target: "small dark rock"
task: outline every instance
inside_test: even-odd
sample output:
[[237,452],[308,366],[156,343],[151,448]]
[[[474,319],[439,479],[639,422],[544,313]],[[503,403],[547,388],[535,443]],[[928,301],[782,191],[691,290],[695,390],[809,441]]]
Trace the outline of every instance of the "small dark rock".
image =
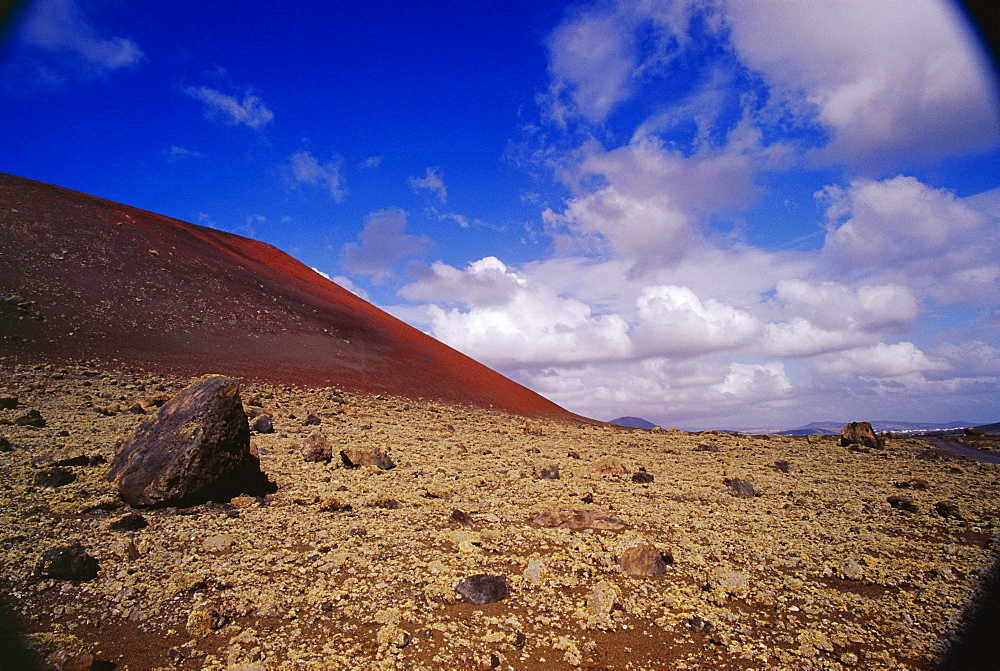
[[52,466],[91,466],[91,458],[83,453],[70,450],[64,450],[62,451],[52,452],[39,456],[32,460],[32,465],[36,467],[41,468]]
[[16,396],[4,395],[0,397],[0,409],[15,409],[18,405],[18,397]]
[[303,421],[303,425],[309,426],[312,425],[320,425],[322,421],[320,417],[319,417],[313,413],[309,413]]
[[644,471],[636,472],[632,477],[632,481],[636,483],[652,483],[654,480],[654,476],[651,474]]
[[118,531],[135,531],[147,527],[148,523],[144,516],[137,513],[128,514],[113,522],[107,528]]
[[452,511],[449,520],[463,526],[473,526],[473,521],[470,515],[466,512],[456,509]]
[[967,516],[961,505],[953,502],[939,502],[935,504],[935,509],[941,517],[959,520],[965,520]]
[[513,647],[517,649],[522,649],[527,641],[526,635],[522,631],[517,631],[514,638],[512,642]]
[[476,574],[463,579],[455,586],[455,591],[467,601],[477,605],[483,605],[498,602],[506,598],[509,594],[507,584],[507,579],[505,575],[496,576],[487,574]]
[[900,495],[893,495],[886,498],[891,507],[913,513],[919,512],[919,508],[912,497]]
[[667,563],[661,553],[648,543],[639,543],[628,548],[619,559],[619,564],[624,573],[633,576],[659,576],[665,574]]
[[46,421],[37,409],[31,409],[25,414],[19,417],[14,420],[14,425],[21,426],[28,426],[36,428],[41,428],[46,425]]
[[746,480],[738,478],[727,478],[724,483],[729,487],[731,495],[740,498],[751,498],[757,495],[757,493],[751,483]]
[[44,552],[36,568],[36,573],[42,577],[79,582],[88,581],[96,577],[99,569],[99,564],[97,560],[88,554],[81,544],[77,543],[71,545],[55,547]]
[[876,434],[869,422],[851,422],[843,427],[841,432],[840,445],[844,447],[852,445],[859,445],[870,448],[877,449],[884,449],[885,445],[883,439]]
[[569,451],[567,454],[568,458],[579,459],[581,458],[578,452],[574,451]]
[[709,633],[713,631],[714,627],[712,623],[698,615],[695,615],[687,620],[685,623],[690,630],[695,633]]
[[62,467],[50,467],[36,472],[33,478],[33,484],[37,486],[56,488],[72,483],[76,480],[76,476],[72,470]]
[[340,454],[343,464],[349,468],[357,468],[363,466],[374,466],[382,470],[391,470],[396,466],[389,455],[381,448],[370,448],[352,447],[341,451]]
[[694,449],[694,451],[703,452],[719,452],[720,450],[718,444],[712,441],[701,441]]
[[0,436],[0,452],[9,452],[13,450],[13,447],[9,440],[6,437]]
[[538,478],[541,479],[548,479],[553,480],[560,479],[559,469],[558,465],[554,464],[540,468]]
[[581,501],[588,504],[592,504],[594,502],[594,498],[592,493],[588,492],[587,494],[582,497],[581,496]]
[[792,473],[797,471],[796,467],[792,463],[782,460],[774,462],[774,468],[779,471],[783,473]]
[[273,425],[269,416],[265,414],[257,416],[250,428],[254,432],[262,434],[269,434],[274,432]]
[[329,461],[332,457],[332,447],[323,433],[316,430],[306,438],[301,447],[303,459],[308,462]]

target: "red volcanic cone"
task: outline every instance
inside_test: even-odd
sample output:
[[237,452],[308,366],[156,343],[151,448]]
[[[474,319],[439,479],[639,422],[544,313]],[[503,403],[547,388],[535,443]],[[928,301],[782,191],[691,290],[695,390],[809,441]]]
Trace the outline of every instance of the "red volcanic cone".
[[564,409],[382,311],[266,243],[179,221],[96,197],[0,173],[0,352],[10,362],[50,362],[93,359],[149,371],[196,375],[214,373],[273,383],[336,387],[362,393],[381,393],[493,407],[522,415],[575,418]]

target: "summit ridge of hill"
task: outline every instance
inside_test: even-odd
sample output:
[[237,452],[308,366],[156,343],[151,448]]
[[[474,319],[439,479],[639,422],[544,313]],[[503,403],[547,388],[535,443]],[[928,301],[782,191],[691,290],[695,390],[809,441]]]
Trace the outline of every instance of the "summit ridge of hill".
[[17,363],[48,363],[87,360],[150,371],[190,375],[210,372],[283,385],[332,386],[349,391],[428,399],[493,408],[527,416],[581,419],[552,402],[384,312],[267,243],[185,222],[53,185],[0,173],[0,358]]

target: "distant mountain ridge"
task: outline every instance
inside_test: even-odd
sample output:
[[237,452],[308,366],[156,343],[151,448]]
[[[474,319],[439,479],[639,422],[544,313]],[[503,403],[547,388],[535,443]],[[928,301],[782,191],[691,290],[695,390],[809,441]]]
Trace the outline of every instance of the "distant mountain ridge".
[[623,416],[609,421],[608,423],[629,428],[633,428],[649,430],[655,428],[657,425],[642,418],[630,416]]
[[[875,432],[931,432],[953,430],[972,426],[970,422],[955,421],[943,423],[921,423],[890,420],[875,420],[870,422]],[[775,432],[776,435],[839,435],[842,428],[850,422],[821,421],[811,423],[801,427]]]

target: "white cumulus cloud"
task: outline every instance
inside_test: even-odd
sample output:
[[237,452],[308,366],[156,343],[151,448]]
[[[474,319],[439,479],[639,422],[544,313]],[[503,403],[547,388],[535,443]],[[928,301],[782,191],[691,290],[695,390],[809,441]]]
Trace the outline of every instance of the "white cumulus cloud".
[[117,70],[137,65],[145,55],[134,41],[123,37],[103,35],[75,0],[40,0],[32,4],[23,26],[21,37],[26,44],[60,59],[60,66],[65,70],[73,70],[84,75],[101,76]]
[[921,350],[912,343],[906,341],[893,344],[879,343],[870,347],[852,349],[818,358],[815,364],[816,370],[824,374],[845,376],[898,377],[944,368],[946,364],[931,361]]
[[752,315],[713,299],[701,300],[690,288],[675,286],[653,286],[645,288],[638,299],[638,324],[635,334],[636,350],[647,355],[688,355],[736,348],[750,341],[758,332],[760,325]]
[[739,56],[752,68],[761,71],[775,94],[799,104],[804,114],[814,109],[815,117],[832,138],[823,151],[828,158],[866,170],[877,170],[918,157],[935,159],[956,152],[967,152],[989,147],[1000,137],[1000,120],[995,102],[996,90],[986,57],[970,46],[975,43],[956,7],[938,0],[825,0],[821,2],[761,2],[757,0],[732,0],[725,5],[734,45]]
[[459,270],[441,263],[432,265],[432,275],[402,289],[400,295],[410,299],[443,299],[449,302],[460,301],[465,306],[447,308],[437,304],[427,305],[430,328],[435,337],[463,352],[490,365],[534,364],[539,365],[555,362],[571,362],[626,357],[630,350],[627,324],[620,316],[594,314],[588,305],[578,300],[560,296],[509,269],[495,257],[487,257]]
[[428,167],[424,177],[420,178],[410,177],[408,183],[414,192],[424,191],[428,191],[432,194],[442,203],[447,203],[448,197],[447,189],[440,172],[439,168]]
[[826,206],[827,233],[823,250],[826,263],[844,275],[882,277],[923,291],[941,300],[958,302],[994,300],[1000,292],[998,281],[1000,274],[998,220],[974,209],[950,191],[931,187],[910,176],[899,176],[881,181],[861,179],[852,181],[848,187],[828,186],[817,195]]
[[366,218],[364,227],[358,236],[358,242],[345,243],[342,254],[342,266],[349,272],[370,277],[374,283],[382,283],[393,275],[396,263],[402,259],[419,254],[427,247],[430,241],[425,236],[416,236],[405,232],[409,214],[400,208],[386,208],[369,214]]
[[294,152],[289,158],[287,164],[291,172],[292,178],[297,182],[326,188],[334,200],[339,203],[343,201],[347,192],[344,186],[341,170],[342,161],[338,158],[322,163],[306,149]]
[[272,121],[274,116],[271,110],[267,108],[261,98],[249,91],[245,91],[241,97],[230,95],[209,87],[196,87],[190,86],[183,89],[185,94],[203,103],[206,118],[219,120],[226,125],[244,125],[253,129],[260,129]]

